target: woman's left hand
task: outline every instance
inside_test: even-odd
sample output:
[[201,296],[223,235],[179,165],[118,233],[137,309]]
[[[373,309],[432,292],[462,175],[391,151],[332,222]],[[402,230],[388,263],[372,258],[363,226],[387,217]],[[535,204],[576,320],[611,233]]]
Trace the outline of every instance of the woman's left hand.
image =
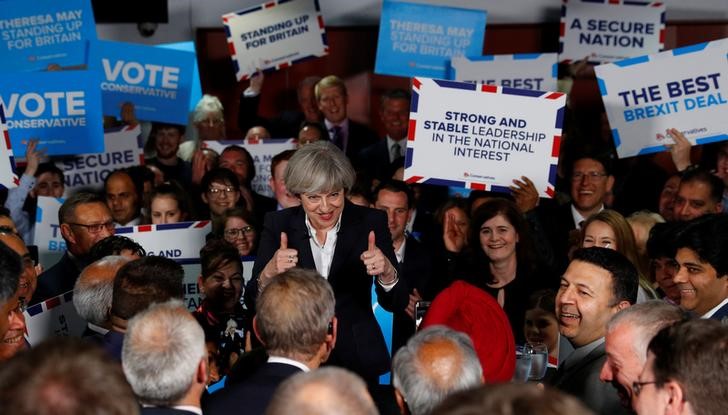
[[376,245],[376,239],[374,231],[370,231],[368,238],[368,249],[362,253],[360,257],[366,269],[367,275],[377,276],[382,275],[382,282],[386,284],[393,282],[396,276],[392,265],[389,260]]

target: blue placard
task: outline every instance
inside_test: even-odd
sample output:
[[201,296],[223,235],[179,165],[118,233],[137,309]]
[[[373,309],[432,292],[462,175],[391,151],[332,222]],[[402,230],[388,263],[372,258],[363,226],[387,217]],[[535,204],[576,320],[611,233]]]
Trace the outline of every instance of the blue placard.
[[384,1],[382,9],[375,72],[381,74],[411,77],[418,76],[433,78],[447,79],[450,59],[455,56],[475,56],[482,55],[487,11],[389,1]]
[[87,40],[96,39],[96,30],[90,0],[32,0],[8,0],[2,2],[2,16],[0,22],[0,71],[7,72],[38,70],[45,69],[52,65],[64,67],[82,65],[86,63]]
[[0,79],[0,104],[4,105],[6,120],[14,154],[25,154],[26,141],[32,138],[39,138],[39,147],[47,149],[47,155],[64,155],[84,153],[104,153],[104,140],[101,107],[101,95],[98,87],[100,80],[98,73],[94,71],[54,71],[52,72],[31,72],[4,74]]
[[[202,96],[201,84],[197,59],[195,58],[194,64],[192,84],[190,96],[190,101],[189,112],[193,111],[197,103],[201,100]],[[181,42],[157,45],[157,47],[184,51],[196,53],[194,42],[190,41],[188,42]]]
[[134,103],[137,120],[158,121],[186,125],[189,106],[195,60],[195,54],[191,52],[118,42],[96,41],[90,44],[89,63],[90,67],[98,71],[102,77],[101,87],[104,115],[119,116],[123,102],[130,102]]

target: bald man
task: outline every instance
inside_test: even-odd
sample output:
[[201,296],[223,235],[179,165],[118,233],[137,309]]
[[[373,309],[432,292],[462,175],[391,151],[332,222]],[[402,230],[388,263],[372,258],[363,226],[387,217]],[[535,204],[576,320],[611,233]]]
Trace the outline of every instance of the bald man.
[[402,415],[428,415],[435,407],[452,393],[477,386],[483,382],[481,365],[470,338],[464,334],[443,326],[430,326],[415,335],[398,351],[393,360],[393,383],[396,399]]
[[87,266],[80,275],[74,286],[73,304],[79,316],[87,321],[87,327],[82,337],[89,337],[99,341],[111,328],[110,316],[114,279],[119,269],[132,259],[125,256],[107,256]]

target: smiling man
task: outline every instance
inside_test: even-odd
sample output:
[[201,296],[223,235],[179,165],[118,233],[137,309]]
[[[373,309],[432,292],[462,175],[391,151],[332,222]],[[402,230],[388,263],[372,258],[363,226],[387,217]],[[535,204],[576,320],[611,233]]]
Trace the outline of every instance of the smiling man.
[[593,247],[575,251],[573,259],[561,279],[561,283],[556,299],[556,312],[560,333],[574,346],[574,351],[566,357],[560,356],[560,366],[551,381],[552,386],[578,397],[595,412],[606,415],[626,413],[625,409],[620,405],[616,391],[608,384],[602,383],[599,379],[601,369],[606,359],[604,340],[607,322],[612,315],[636,302],[638,279],[637,270],[624,256],[610,249]]
[[405,156],[406,147],[406,139],[409,121],[410,97],[409,93],[403,90],[396,89],[383,93],[380,103],[380,118],[384,127],[386,136],[382,139],[361,151],[359,157],[362,166],[370,177],[383,181],[392,176],[396,167],[395,161]]
[[680,235],[676,243],[676,250],[675,261],[679,269],[672,279],[680,290],[680,307],[702,318],[707,318],[728,321],[728,217],[724,214],[717,214],[702,218],[687,227]]

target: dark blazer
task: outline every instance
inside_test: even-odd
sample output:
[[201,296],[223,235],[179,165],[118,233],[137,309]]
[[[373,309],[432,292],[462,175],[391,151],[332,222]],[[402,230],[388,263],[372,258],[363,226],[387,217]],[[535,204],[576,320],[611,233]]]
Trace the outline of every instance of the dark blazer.
[[[390,152],[387,146],[388,143],[386,138],[382,138],[377,142],[363,149],[357,156],[357,163],[361,165],[361,169],[366,173],[369,179],[374,179],[383,180],[391,178],[393,172],[389,157]],[[405,140],[402,140],[402,144],[404,145]]]
[[[328,279],[335,294],[336,304],[335,314],[338,320],[337,342],[328,363],[350,369],[366,379],[373,381],[380,375],[390,370],[390,359],[383,336],[372,311],[371,287],[373,278],[367,274],[359,255],[368,249],[368,233],[373,230],[376,235],[376,244],[396,268],[397,262],[393,251],[390,233],[387,227],[386,214],[382,211],[358,206],[346,201],[342,212],[340,228]],[[279,248],[281,231],[287,233],[289,249],[296,249],[298,253],[298,267],[315,269],[303,207],[298,206],[270,213],[266,217],[251,280],[246,287],[246,302],[248,309],[255,310],[255,296],[258,291],[257,277]],[[405,280],[401,279],[389,292],[385,292],[379,284],[375,284],[379,303],[386,311],[403,310],[407,305],[409,291]]]
[[209,396],[203,407],[204,415],[224,415],[231,414],[262,415],[265,411],[276,389],[283,381],[302,370],[295,366],[282,363],[267,363],[242,383],[228,385],[222,390]]
[[111,330],[102,337],[101,342],[102,347],[108,354],[111,357],[116,361],[121,362],[122,358],[122,350],[124,337],[124,333],[117,332],[113,330]]
[[142,407],[140,411],[141,415],[197,415],[193,412],[167,407]]
[[[356,167],[359,165],[359,153],[365,148],[377,142],[379,139],[378,135],[372,129],[365,125],[349,119],[348,133],[347,140],[346,155]],[[326,129],[325,124],[322,124],[328,136],[329,141],[332,141],[330,134]]]
[[727,303],[717,310],[710,318],[711,319],[717,320],[722,322],[727,325],[728,321],[728,303]]
[[[419,242],[410,236],[406,240],[404,260],[401,264],[402,272],[400,277],[406,281],[408,289],[412,292],[416,288],[425,301],[433,299],[428,297],[430,280],[432,273],[432,262],[431,253]],[[393,312],[392,355],[394,355],[399,348],[406,344],[407,340],[415,333],[414,320],[403,310]]]
[[31,300],[28,304],[31,305],[36,304],[45,300],[65,293],[72,290],[79,275],[80,271],[67,252],[66,252],[57,263],[39,275],[37,288]]
[[628,414],[631,412],[622,406],[616,390],[610,383],[601,382],[599,378],[601,369],[606,359],[605,344],[603,343],[577,362],[570,362],[568,356],[562,367],[561,365],[551,380],[551,385],[578,398],[597,414],[608,415]]
[[560,206],[554,206],[547,203],[541,203],[537,209],[537,215],[530,215],[529,220],[529,225],[546,234],[544,239],[542,235],[538,235],[533,239],[537,240],[546,239],[552,248],[553,260],[552,266],[557,275],[561,275],[568,265],[568,261],[569,235],[572,230],[577,229],[571,211],[571,202]]

